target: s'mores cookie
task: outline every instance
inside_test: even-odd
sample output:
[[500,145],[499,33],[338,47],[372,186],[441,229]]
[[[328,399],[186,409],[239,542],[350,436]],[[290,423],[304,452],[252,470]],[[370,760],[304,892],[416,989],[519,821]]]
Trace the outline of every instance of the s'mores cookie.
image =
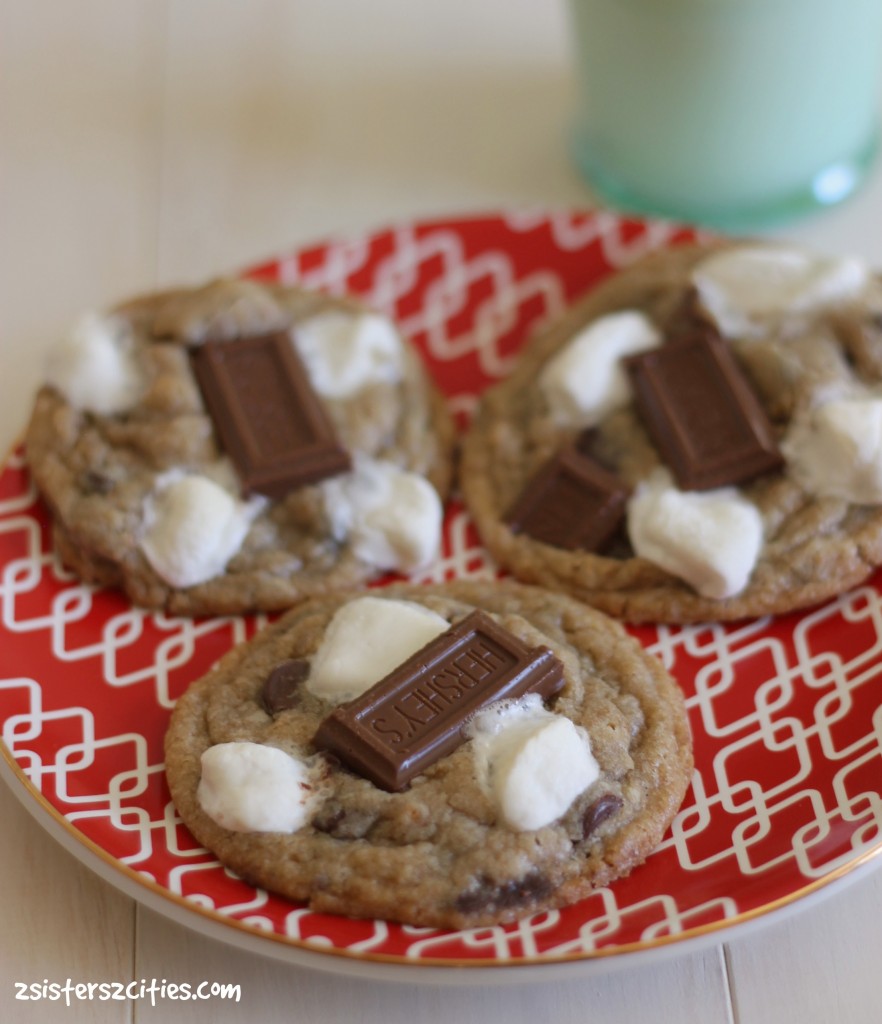
[[513,375],[484,395],[464,447],[461,486],[483,541],[503,567],[524,580],[558,588],[630,621],[691,622],[779,613],[817,603],[862,582],[882,561],[882,283],[857,259],[827,258],[776,244],[719,242],[679,246],[649,256],[609,278],[528,344]]
[[227,657],[177,701],[166,738],[166,775],[178,812],[195,837],[244,879],[325,912],[450,928],[505,922],[575,901],[636,867],[658,846],[686,793],[694,763],[683,695],[666,670],[612,619],[568,597],[509,581],[471,581],[428,587],[399,584],[358,594],[309,599]]
[[388,570],[407,573],[432,561],[438,548],[443,500],[451,480],[452,422],[419,357],[387,319],[351,300],[241,278],[146,296],[86,317],[53,349],[26,435],[26,450],[33,478],[52,511],[57,549],[64,561],[90,583],[121,587],[136,604],[187,614],[217,614],[285,608],[306,595],[364,582]]

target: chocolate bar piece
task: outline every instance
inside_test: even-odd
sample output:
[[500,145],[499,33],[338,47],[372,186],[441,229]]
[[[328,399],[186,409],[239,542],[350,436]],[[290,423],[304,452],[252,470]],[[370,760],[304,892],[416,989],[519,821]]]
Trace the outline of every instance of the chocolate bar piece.
[[513,531],[562,549],[600,551],[615,534],[624,515],[628,491],[612,473],[578,447],[578,443],[565,446],[547,461],[529,481],[506,516],[506,520]]
[[278,333],[231,341],[206,343],[192,351],[192,366],[221,443],[240,474],[246,493],[256,492],[278,499],[297,487],[343,472],[352,465],[348,454],[337,442],[329,418],[312,388],[304,368],[287,333]]
[[529,692],[537,692],[547,699],[563,687],[563,665],[548,647],[529,648],[482,611],[475,611],[418,651],[360,697],[334,710],[320,725],[313,740],[315,747],[332,752],[345,764],[384,790],[399,791],[424,769],[464,742],[463,728],[469,717],[492,702],[520,697]]
[[715,332],[705,331],[624,360],[631,379],[637,407],[656,446],[682,489],[701,490],[741,483],[761,473],[779,468],[783,462],[770,421],[726,343]]

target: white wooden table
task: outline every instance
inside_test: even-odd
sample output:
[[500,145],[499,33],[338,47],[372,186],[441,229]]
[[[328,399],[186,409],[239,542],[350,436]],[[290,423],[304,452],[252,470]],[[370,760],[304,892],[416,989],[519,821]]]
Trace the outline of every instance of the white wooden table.
[[[583,207],[590,199],[563,153],[570,89],[564,15],[558,4],[526,0],[453,0],[431,5],[401,0],[90,0],[0,0],[0,443],[5,451],[23,426],[47,345],[81,312],[155,285],[202,280],[310,241],[418,216],[519,207]],[[670,959],[557,983],[458,988],[363,982],[287,966],[210,941],[140,907],[83,868],[36,824],[4,786],[0,790],[0,1021],[318,1021],[511,1022],[737,1022],[741,1024],[869,1024],[882,1018],[882,872],[872,871],[832,897],[725,943]],[[145,979],[239,983],[242,1002],[163,1003],[117,1002],[16,1002],[14,982],[73,982]],[[830,251],[856,252],[882,267],[882,168],[850,204],[778,233]]]

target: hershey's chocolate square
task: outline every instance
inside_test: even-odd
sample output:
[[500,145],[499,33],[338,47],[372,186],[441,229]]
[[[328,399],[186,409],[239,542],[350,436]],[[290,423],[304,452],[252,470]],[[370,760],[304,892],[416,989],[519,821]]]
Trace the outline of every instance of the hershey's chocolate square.
[[513,531],[562,549],[600,551],[615,534],[624,515],[629,490],[607,469],[574,444],[564,447],[548,460],[528,482],[505,518]]
[[716,333],[707,330],[628,358],[624,361],[631,378],[637,408],[656,446],[683,489],[702,490],[740,483],[781,466],[783,461],[768,417],[725,341]]
[[307,373],[288,335],[283,332],[231,341],[207,342],[192,351],[192,367],[222,445],[241,476],[246,493],[257,492],[279,499],[295,488],[346,471],[352,463],[348,454],[337,442],[329,418],[311,386]]
[[475,611],[425,646],[360,697],[334,710],[321,724],[313,740],[315,747],[332,752],[345,764],[381,788],[394,792],[403,789],[415,775],[459,746],[464,741],[463,726],[472,714],[495,701],[520,697],[529,692],[537,692],[547,699],[564,686],[563,666],[548,647],[529,648],[482,611]]

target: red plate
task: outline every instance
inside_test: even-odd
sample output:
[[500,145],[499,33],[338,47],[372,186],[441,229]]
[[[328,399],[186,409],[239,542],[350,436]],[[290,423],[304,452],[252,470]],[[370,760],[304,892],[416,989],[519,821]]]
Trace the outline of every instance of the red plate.
[[[6,777],[46,828],[127,891],[195,928],[284,957],[408,965],[518,966],[600,958],[707,935],[794,902],[882,852],[882,607],[879,578],[836,601],[805,613],[724,626],[642,628],[633,632],[673,671],[687,695],[698,763],[692,788],[662,847],[636,872],[569,909],[536,915],[516,925],[453,933],[317,914],[241,882],[198,847],[175,815],[162,773],[162,739],[173,700],[231,646],[259,629],[261,618],[188,620],[141,612],[114,593],[85,587],[63,571],[53,555],[46,511],[34,495],[20,452],[14,452],[0,475],[0,716]],[[354,291],[396,319],[419,348],[464,423],[481,388],[506,374],[530,331],[604,276],[652,249],[695,237],[690,231],[662,223],[625,220],[605,212],[511,215],[411,224],[350,240],[315,246],[254,268],[251,276],[307,285],[332,292]],[[425,581],[495,573],[460,505],[453,503],[447,512],[443,558]]]

